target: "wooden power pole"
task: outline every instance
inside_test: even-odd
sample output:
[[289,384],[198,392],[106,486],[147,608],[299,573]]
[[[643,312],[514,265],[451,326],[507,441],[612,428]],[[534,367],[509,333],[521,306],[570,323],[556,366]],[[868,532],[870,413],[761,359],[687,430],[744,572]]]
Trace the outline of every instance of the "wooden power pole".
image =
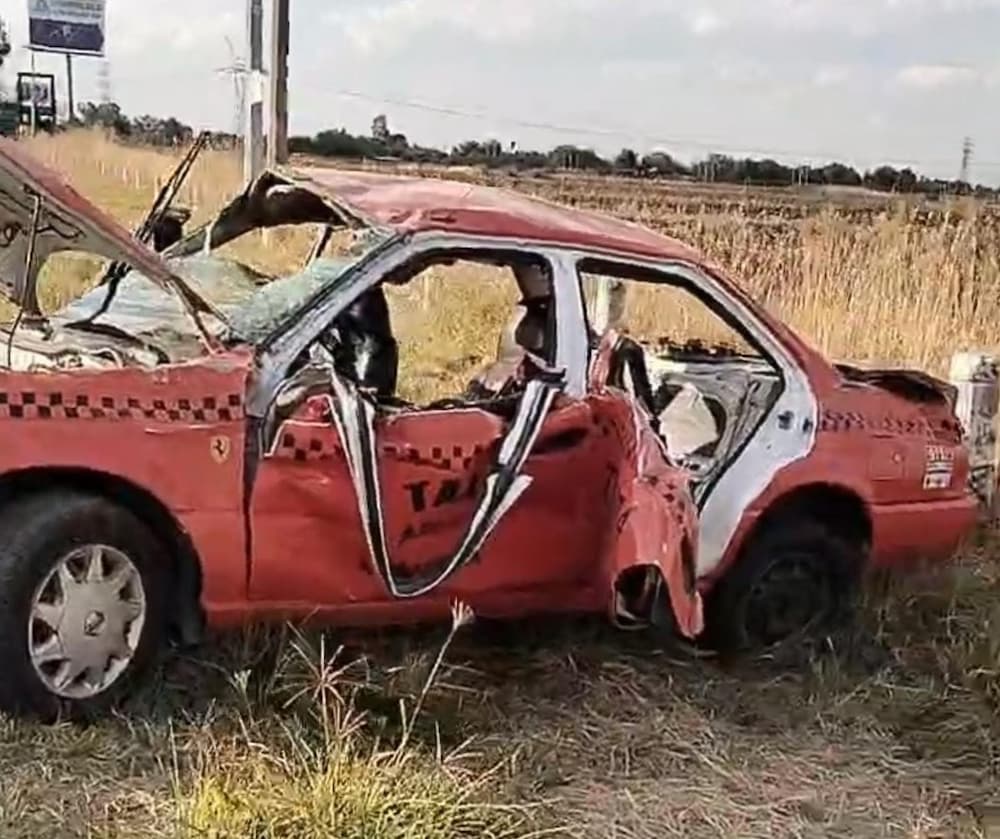
[[290,29],[289,10],[290,0],[272,0],[272,29],[270,79],[270,113],[267,152],[267,161],[270,168],[288,162],[288,64]]
[[250,57],[246,123],[244,137],[244,177],[248,182],[258,177],[263,170],[264,160],[263,114],[264,109],[263,80],[263,0],[247,0],[247,29]]

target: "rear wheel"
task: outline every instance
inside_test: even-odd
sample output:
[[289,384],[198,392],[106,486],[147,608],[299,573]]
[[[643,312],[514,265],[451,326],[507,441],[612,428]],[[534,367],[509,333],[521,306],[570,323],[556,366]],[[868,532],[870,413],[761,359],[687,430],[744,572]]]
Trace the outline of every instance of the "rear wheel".
[[51,492],[17,502],[0,514],[0,672],[0,710],[16,713],[33,713],[48,719],[63,716],[78,718],[98,715],[123,697],[162,643],[168,582],[167,558],[154,535],[133,514],[100,497],[68,492]]
[[796,637],[816,637],[848,621],[857,591],[857,583],[865,560],[866,548],[840,536],[821,521],[808,519],[774,521],[754,538],[732,570],[715,586],[707,601],[707,630],[710,641],[721,650],[732,652],[766,648]]

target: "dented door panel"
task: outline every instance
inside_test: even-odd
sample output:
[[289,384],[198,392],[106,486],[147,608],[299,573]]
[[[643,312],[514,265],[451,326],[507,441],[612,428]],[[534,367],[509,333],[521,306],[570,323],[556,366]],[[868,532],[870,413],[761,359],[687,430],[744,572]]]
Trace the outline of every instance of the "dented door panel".
[[[689,636],[700,631],[700,601],[691,586],[689,550],[697,538],[694,508],[683,473],[672,466],[635,403],[624,394],[605,392],[581,400],[535,394],[509,419],[479,408],[370,416],[373,452],[357,447],[364,435],[351,428],[351,405],[363,419],[357,396],[340,382],[330,388],[338,393],[310,397],[280,427],[258,471],[252,502],[254,558],[251,591],[275,601],[325,608],[384,603],[405,619],[415,599],[463,598],[484,615],[516,615],[524,609],[612,608],[620,576],[634,567],[656,567],[663,575],[679,628]],[[490,502],[490,491],[500,479],[515,489],[497,503]],[[367,456],[376,465],[377,489],[357,466]]]
[[[251,512],[254,538],[253,591],[281,601],[327,603],[403,600],[415,594],[394,589],[385,572],[398,581],[428,577],[461,544],[498,459],[510,424],[483,409],[412,413],[378,418],[374,424],[379,485],[377,506],[389,569],[381,568],[367,540],[358,492],[333,412],[336,401],[327,395],[309,398],[278,430],[256,476]],[[583,506],[590,487],[583,404],[571,402],[543,417],[538,433],[539,453],[525,459],[526,488],[499,520],[472,559],[416,595],[434,593],[468,597],[495,590],[543,587],[569,580],[578,582],[588,577],[586,549],[593,536],[580,521],[593,522],[592,511]]]

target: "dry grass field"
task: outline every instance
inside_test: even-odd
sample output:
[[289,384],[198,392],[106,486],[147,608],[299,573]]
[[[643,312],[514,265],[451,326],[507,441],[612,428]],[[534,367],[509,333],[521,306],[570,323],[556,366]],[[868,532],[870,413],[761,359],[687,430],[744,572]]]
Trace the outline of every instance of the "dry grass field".
[[[0,718],[0,837],[206,837],[210,839],[318,839],[322,837],[771,837],[986,837],[989,823],[1000,825],[1000,547],[988,532],[954,566],[871,587],[856,627],[817,651],[787,650],[757,661],[717,662],[649,636],[616,634],[597,621],[534,621],[514,627],[457,619],[454,628],[413,633],[249,633],[219,640],[193,656],[173,656],[121,716],[89,727],[44,727]],[[969,203],[913,208],[870,196],[799,195],[562,177],[512,179],[497,174],[485,178],[571,204],[610,212],[684,237],[716,258],[772,309],[835,357],[913,364],[942,373],[951,351],[966,345],[1000,350],[1000,237],[994,210]],[[118,147],[96,136],[74,135],[32,140],[37,156],[69,174],[81,191],[129,225],[137,222],[174,160],[156,152]],[[449,359],[485,362],[509,300],[488,288],[446,296],[438,284],[400,292],[403,336],[430,316],[444,339],[413,344],[405,363],[429,378]],[[240,187],[237,162],[224,154],[208,153],[180,198],[202,220]],[[241,246],[243,256],[272,271],[288,267],[304,253],[301,237],[279,230]],[[86,281],[86,265],[44,291],[47,305],[56,306]]]

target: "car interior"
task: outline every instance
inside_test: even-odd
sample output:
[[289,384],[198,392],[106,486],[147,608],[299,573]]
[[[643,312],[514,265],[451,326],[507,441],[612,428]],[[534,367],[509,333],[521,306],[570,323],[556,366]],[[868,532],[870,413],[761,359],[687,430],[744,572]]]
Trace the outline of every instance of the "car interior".
[[600,260],[584,260],[579,266],[581,285],[592,321],[600,284],[620,283],[627,302],[615,327],[622,335],[611,366],[609,383],[632,393],[648,409],[654,429],[665,443],[673,459],[689,471],[697,490],[722,470],[755,432],[783,389],[783,381],[777,365],[750,339],[749,334],[722,306],[680,279],[660,272],[637,269]]
[[[279,420],[309,395],[330,390],[327,371],[330,367],[374,402],[380,415],[478,408],[508,418],[513,417],[528,380],[539,374],[551,374],[556,355],[556,321],[551,270],[546,260],[519,252],[450,250],[428,253],[410,261],[358,296],[321,334],[301,358],[276,399]],[[468,372],[458,389],[425,401],[404,395],[406,370],[400,360],[406,339],[401,339],[394,328],[394,315],[401,315],[401,308],[394,305],[396,290],[418,285],[427,272],[438,267],[448,270],[450,282],[472,282],[462,274],[484,268],[516,290],[516,302],[507,321],[501,326],[493,357],[469,359]]]

